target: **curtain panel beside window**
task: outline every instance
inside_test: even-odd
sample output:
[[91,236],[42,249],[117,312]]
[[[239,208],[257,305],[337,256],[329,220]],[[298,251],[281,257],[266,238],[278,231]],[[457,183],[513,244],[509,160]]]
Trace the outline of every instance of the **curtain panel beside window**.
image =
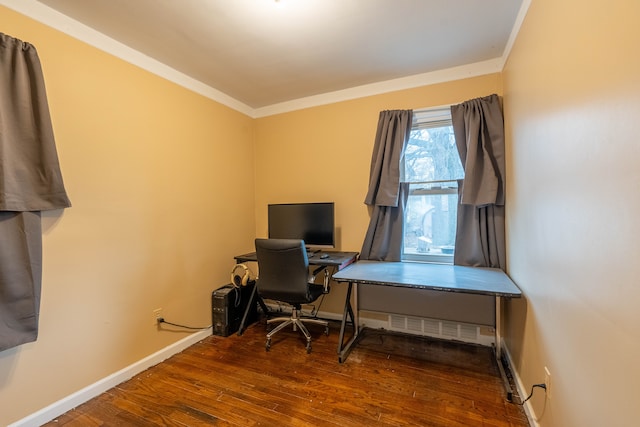
[[454,264],[481,267],[506,268],[505,221],[505,152],[503,115],[499,97],[494,94],[489,96],[470,100],[460,104],[451,106],[452,122],[457,146],[465,173],[465,178],[459,182],[459,199]]
[[408,184],[400,184],[400,167],[405,145],[411,131],[413,116],[413,110],[387,110],[380,113],[372,157],[368,192],[364,203],[372,207],[371,219],[360,254],[360,259],[391,261],[400,261],[402,256],[402,242],[404,215],[404,209],[408,195]]

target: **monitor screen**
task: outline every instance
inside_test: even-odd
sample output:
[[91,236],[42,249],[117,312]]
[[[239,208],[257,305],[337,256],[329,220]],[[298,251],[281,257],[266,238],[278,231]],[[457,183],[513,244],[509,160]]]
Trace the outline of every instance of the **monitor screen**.
[[304,203],[282,204],[272,204],[268,205],[268,234],[269,238],[291,239],[303,239],[306,246],[335,247],[334,226],[334,202],[328,203]]

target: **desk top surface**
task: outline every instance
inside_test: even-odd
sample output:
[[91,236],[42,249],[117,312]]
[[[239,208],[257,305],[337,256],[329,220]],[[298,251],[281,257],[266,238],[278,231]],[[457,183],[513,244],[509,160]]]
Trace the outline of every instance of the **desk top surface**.
[[[308,257],[309,263],[311,265],[321,265],[337,267],[338,271],[342,269],[356,261],[358,254],[357,252],[324,251],[319,251],[321,252],[310,253]],[[245,254],[236,256],[235,259],[237,263],[246,262],[257,262],[257,257],[255,252]],[[326,257],[322,258],[322,255],[327,255]]]
[[506,273],[499,269],[410,262],[359,261],[334,274],[332,278],[338,282],[347,282],[426,289],[442,291],[480,294],[513,298],[521,297],[521,291],[509,277]]

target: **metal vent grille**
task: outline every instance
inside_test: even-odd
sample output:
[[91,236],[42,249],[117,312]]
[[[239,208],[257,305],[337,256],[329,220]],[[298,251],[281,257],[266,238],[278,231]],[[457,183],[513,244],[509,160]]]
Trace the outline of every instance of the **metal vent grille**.
[[432,319],[423,319],[424,331],[427,335],[440,335],[440,321]]
[[403,316],[394,315],[390,315],[389,320],[391,329],[401,330],[405,330],[406,328],[406,318]]
[[419,318],[407,317],[407,329],[411,331],[418,332],[422,332],[422,319]]
[[472,325],[464,324],[460,324],[459,327],[459,334],[460,338],[462,338],[466,340],[476,340],[478,335],[478,328]]
[[391,330],[408,333],[412,334],[467,342],[491,346],[494,342],[494,336],[481,333],[481,326],[472,324],[460,323],[436,319],[413,317],[404,316],[395,314],[388,314],[388,328]]
[[458,325],[457,323],[447,322],[442,322],[442,335],[445,336],[458,338]]

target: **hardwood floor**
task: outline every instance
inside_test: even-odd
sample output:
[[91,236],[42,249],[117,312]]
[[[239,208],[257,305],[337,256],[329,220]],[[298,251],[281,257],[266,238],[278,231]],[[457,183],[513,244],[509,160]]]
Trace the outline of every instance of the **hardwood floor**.
[[265,326],[263,321],[249,327],[243,336],[210,337],[50,422],[47,426],[324,426],[529,426],[522,407],[506,401],[497,367],[490,348],[368,330],[345,363],[339,365],[337,358],[338,324],[332,324],[330,336],[324,336],[322,327],[309,326],[314,340],[312,354],[307,354],[300,334],[287,329],[275,335],[269,352],[265,351]]

